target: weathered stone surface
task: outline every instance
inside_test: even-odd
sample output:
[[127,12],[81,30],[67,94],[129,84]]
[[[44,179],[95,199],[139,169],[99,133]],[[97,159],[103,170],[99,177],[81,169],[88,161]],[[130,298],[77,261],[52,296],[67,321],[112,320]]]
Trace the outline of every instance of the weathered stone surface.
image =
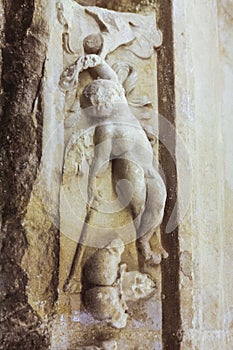
[[1,5],[4,26],[2,34],[2,87],[1,98],[3,106],[1,118],[1,157],[0,161],[1,179],[1,295],[1,331],[1,349],[24,349],[29,348],[46,349],[48,345],[48,339],[41,326],[41,319],[28,303],[26,288],[28,278],[21,266],[22,258],[28,246],[25,230],[22,225],[22,221],[25,214],[38,168],[41,155],[41,130],[42,122],[40,92],[48,38],[47,13],[46,2],[26,1],[17,2],[11,1],[4,1]]
[[130,0],[132,1],[124,0],[74,0],[76,1],[80,4],[86,6],[97,6],[106,8],[112,10],[126,12],[151,12],[151,10],[159,8],[158,7],[158,1],[154,0]]
[[[0,162],[0,229],[0,350],[27,349],[93,349],[159,350],[163,347],[169,349],[231,349],[233,341],[232,270],[232,246],[231,242],[232,222],[232,108],[230,104],[232,89],[232,5],[230,0],[191,3],[180,0],[142,1],[63,0],[57,4],[50,0],[0,0],[1,69]],[[177,128],[185,143],[193,165],[193,184],[190,206],[186,208],[187,171],[191,165],[180,152],[178,139],[171,129],[167,130],[171,146],[169,155],[165,144],[160,147],[159,155],[167,180],[168,194],[162,231],[162,241],[170,256],[162,265],[162,283],[159,269],[145,263],[134,242],[129,244],[111,261],[100,248],[109,243],[116,235],[115,229],[132,219],[130,210],[111,220],[115,230],[102,240],[98,239],[109,221],[96,213],[92,218],[100,227],[92,248],[87,248],[71,289],[64,293],[63,288],[70,270],[85,212],[85,205],[77,195],[77,173],[85,173],[88,165],[83,156],[90,160],[93,156],[92,135],[79,136],[76,117],[80,110],[80,103],[73,103],[83,88],[96,78],[83,71],[80,80],[80,91],[74,90],[65,94],[58,86],[61,74],[83,54],[100,55],[115,71],[137,118],[142,119],[150,141],[154,139],[149,118],[157,109]],[[130,12],[149,16],[156,9],[159,27],[163,32],[163,42],[157,53],[157,63],[153,56],[154,47],[160,46],[161,36],[147,34],[146,39],[156,39],[141,53],[140,46],[146,43],[144,29],[137,29],[143,21]],[[115,202],[114,193],[111,189],[111,168],[103,167],[102,174],[108,174],[103,181],[97,179],[101,195],[108,189],[102,210],[109,209],[108,201]],[[104,51],[91,43],[82,47],[84,36],[100,31],[99,22],[107,28]],[[179,212],[174,213],[177,217],[187,209],[186,215],[180,226],[169,235],[165,233],[178,194]],[[101,7],[116,11],[127,20],[117,24],[125,30],[123,44],[121,33],[111,22],[114,16],[109,16],[110,23],[106,24]],[[161,251],[160,238],[153,237],[151,246],[159,261],[165,252]],[[73,11],[78,3],[87,6],[95,6],[76,20]],[[129,243],[135,237],[135,229],[133,225],[122,234]],[[115,300],[114,328],[109,321],[112,313],[111,300]],[[121,198],[123,202],[131,190],[126,185]],[[98,294],[107,296],[105,302],[95,303]],[[136,301],[140,294],[144,296],[153,289],[152,296]],[[83,286],[87,292],[88,306],[85,310]],[[124,26],[129,18],[133,23],[131,31]],[[139,105],[147,107],[147,113],[137,111]],[[130,73],[134,73],[131,85],[126,83]],[[134,34],[138,35],[135,46],[130,43]],[[174,152],[177,158],[178,174],[172,156]],[[118,310],[124,322],[117,324]],[[92,93],[82,101],[81,108],[89,100]],[[136,186],[141,194],[142,182],[138,181]],[[123,294],[127,306],[119,304]],[[119,161],[117,166],[123,170],[124,161]],[[135,71],[138,75],[138,84],[134,86],[136,79]],[[127,265],[127,272],[121,273],[123,267]],[[77,215],[81,218],[79,226],[76,221]],[[129,48],[126,56],[123,45]],[[103,275],[109,264],[108,274]],[[153,156],[157,157],[157,145]],[[68,197],[69,206],[64,205]],[[121,292],[119,297],[119,277]]]
[[[58,294],[60,298],[57,313],[58,318],[71,313],[66,308],[66,302],[60,302],[64,296],[61,289],[57,291],[58,284],[64,282],[63,277],[67,270],[67,258],[63,254],[65,238],[59,238],[60,214],[60,190],[65,144],[69,141],[72,124],[72,118],[63,122],[73,95],[64,100],[63,92],[58,88],[58,79],[65,67],[72,62],[77,47],[82,41],[79,34],[86,34],[86,29],[82,28],[77,32],[70,23],[74,2],[64,1],[65,6],[47,1],[25,1],[16,3],[5,1],[1,5],[5,21],[3,30],[2,63],[2,88],[3,112],[1,117],[2,129],[1,177],[2,215],[1,253],[2,275],[1,302],[2,345],[3,349],[26,348],[44,349],[49,347],[49,322]],[[127,94],[134,109],[147,110],[148,114],[138,113],[139,117],[146,120],[152,118],[148,106],[157,107],[156,94],[156,79],[149,85],[145,82],[142,74],[155,71],[154,49],[161,44],[161,34],[156,28],[154,16],[148,16],[148,20],[151,25],[151,35],[149,36],[142,16],[128,15],[118,15],[113,13],[107,14],[112,21],[116,15],[119,27],[117,31],[105,19],[105,12],[94,8],[87,11],[83,10],[83,17],[92,16],[93,29],[96,29],[101,21],[109,29],[109,36],[105,35],[105,43],[102,59],[124,44],[128,44],[128,66],[120,65],[115,67]],[[123,280],[124,288],[114,286],[119,276],[116,268],[112,277],[113,290],[120,288],[128,292],[127,301],[131,294],[135,299],[148,297],[151,291],[148,284],[142,285],[144,273],[125,271]],[[153,328],[153,319],[157,316],[156,331],[160,331],[161,314],[158,295],[141,304],[142,314],[147,312],[148,303],[152,303],[160,311],[148,321]],[[135,244],[130,244],[123,259],[131,269],[139,269]],[[106,67],[111,65],[125,55],[121,47],[116,57],[109,57]],[[75,313],[81,305],[81,299],[75,303],[75,295],[71,295],[69,303],[73,304]],[[143,269],[155,277],[159,276],[159,272],[145,265]],[[152,256],[149,240],[145,249],[141,246],[142,253]],[[142,99],[132,92],[137,84],[136,69],[139,73],[137,94],[143,94]],[[115,343],[99,342],[105,349],[115,347]],[[131,213],[128,211],[118,225],[131,218]],[[144,126],[151,135],[150,122],[145,121]],[[70,332],[71,338],[67,333],[67,341],[75,342],[74,335]],[[132,72],[134,77],[127,86],[127,78]],[[134,281],[136,290],[130,290],[130,281]],[[60,333],[58,329],[53,328],[53,338]],[[61,214],[62,231],[65,227],[63,221],[65,216]],[[164,198],[162,204],[156,210],[163,212]],[[125,78],[122,74],[125,67],[128,72]],[[69,241],[71,249],[70,256],[75,245]],[[89,81],[84,77],[82,88]],[[52,346],[59,347],[59,341],[55,341]],[[159,213],[156,225],[163,217]],[[85,327],[79,326],[85,335]],[[141,69],[141,60],[147,60],[143,64]],[[154,282],[148,277],[151,283],[154,289]],[[150,94],[148,98],[145,94],[145,90]],[[87,55],[89,49],[84,45]],[[150,142],[145,138],[151,150]],[[146,176],[152,176],[149,170]],[[148,15],[152,8],[148,7]],[[135,70],[130,66],[135,64]],[[78,106],[73,105],[74,111]],[[98,21],[94,24],[97,15]],[[103,182],[102,187],[107,185]]]
[[[61,231],[60,250],[60,280],[57,319],[53,329],[53,347],[62,347],[60,332],[62,328],[61,318],[67,319],[68,332],[66,338],[67,343],[75,344],[74,334],[81,331],[86,338],[80,337],[79,344],[92,344],[91,333],[92,327],[95,340],[99,331],[103,337],[107,337],[108,322],[114,328],[124,328],[127,333],[134,325],[135,317],[141,319],[142,314],[150,329],[159,331],[161,323],[161,310],[159,304],[159,290],[150,298],[151,290],[146,282],[144,288],[140,284],[146,271],[154,279],[159,279],[159,269],[151,266],[149,262],[160,264],[163,252],[159,241],[154,240],[154,246],[158,245],[158,254],[153,254],[147,240],[143,241],[140,248],[142,260],[138,266],[138,255],[135,244],[128,245],[121,261],[128,265],[129,271],[141,269],[142,273],[137,275],[125,274],[130,282],[135,281],[135,291],[130,291],[130,286],[124,284],[130,303],[131,317],[125,314],[125,308],[121,305],[124,300],[124,292],[117,292],[118,262],[112,275],[105,277],[105,269],[111,270],[112,264],[108,264],[106,247],[112,239],[118,237],[126,244],[135,240],[136,234],[132,219],[132,215],[125,201],[130,190],[126,185],[118,202],[112,186],[112,175],[117,182],[128,177],[134,184],[135,194],[133,199],[135,206],[133,211],[137,217],[138,208],[142,208],[145,198],[144,173],[153,180],[148,180],[149,185],[158,184],[157,192],[153,194],[155,207],[147,210],[153,215],[154,227],[161,221],[165,197],[164,187],[158,176],[153,176],[152,148],[141,125],[152,132],[156,122],[149,110],[157,109],[156,92],[156,80],[152,80],[149,85],[143,78],[149,72],[156,71],[154,56],[154,48],[162,43],[152,15],[145,18],[155,33],[155,37],[146,35],[146,28],[143,17],[132,14],[121,14],[93,8],[83,9],[68,2],[64,4],[63,14],[69,26],[69,45],[63,45],[65,66],[60,77],[60,88],[67,92],[66,99],[67,106],[72,106],[73,118],[68,108],[66,118],[73,122],[73,130],[65,128],[65,137],[68,141],[65,154],[60,202]],[[92,203],[93,187],[92,180],[86,176],[88,166],[96,162],[96,168],[91,165],[90,172],[94,178],[99,164],[110,161],[106,157],[104,148],[98,153],[98,148],[101,141],[98,137],[98,127],[95,132],[93,120],[103,117],[109,116],[124,124],[115,131],[122,138],[127,136],[131,141],[126,152],[129,159],[135,160],[131,166],[127,160],[111,167],[105,165],[96,178],[100,200]],[[87,55],[82,44],[86,37],[98,33],[106,26],[107,30],[103,31],[103,49],[96,48],[92,53]],[[134,141],[136,147],[142,143],[149,153],[139,160],[141,152],[131,149]],[[109,153],[120,152],[125,142],[118,146],[113,135]],[[70,26],[72,15],[78,23],[83,23],[79,27],[79,32]],[[71,60],[69,47],[75,52],[79,52],[81,57]],[[137,311],[136,301],[140,296],[146,300],[141,302],[141,312]],[[147,319],[146,315],[152,303],[156,313]],[[130,105],[133,111],[142,110],[138,115],[140,122],[131,114]],[[78,129],[78,124],[92,127],[85,135],[85,129]],[[85,213],[88,201],[95,211]],[[77,322],[75,325],[67,315],[76,315]],[[93,254],[88,246],[101,249]],[[150,224],[149,216],[142,229],[148,230],[146,225]],[[123,123],[135,125],[134,131]],[[74,244],[80,239],[84,246]],[[88,260],[84,268],[84,276],[82,272],[82,265]],[[82,296],[87,310],[82,307]],[[114,280],[113,286],[109,286],[110,279]],[[88,20],[88,32],[84,22]],[[111,294],[112,304],[107,301]],[[90,267],[97,268],[89,273]],[[155,144],[154,156],[158,150]],[[87,69],[91,76],[84,74]],[[86,215],[86,225],[82,226]],[[88,191],[86,196],[86,186],[88,182]],[[141,322],[139,327],[145,328]],[[140,162],[141,168],[136,167]],[[78,92],[73,93],[75,87]],[[95,321],[92,316],[100,321]]]
[[[232,272],[229,271],[232,257],[232,217],[229,213],[232,206],[232,161],[228,161],[232,155],[232,110],[232,105],[229,93],[232,89],[232,78],[233,66],[229,59],[232,54],[232,5],[229,1],[197,2],[191,4],[184,1],[174,1],[174,12],[176,75],[177,127],[186,143],[193,166],[191,203],[187,210],[187,214],[180,227],[181,264],[180,269],[181,310],[184,335],[182,349],[232,349],[232,343]],[[178,169],[179,199],[181,206],[185,196],[185,186],[182,173],[187,163],[181,163],[178,155]]]

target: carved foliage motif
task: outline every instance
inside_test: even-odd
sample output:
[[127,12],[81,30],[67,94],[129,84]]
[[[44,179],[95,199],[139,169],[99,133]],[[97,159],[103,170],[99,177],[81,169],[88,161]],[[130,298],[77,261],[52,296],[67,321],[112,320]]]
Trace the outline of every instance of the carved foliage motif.
[[[153,15],[149,16],[148,21],[145,21],[145,16],[130,14],[131,15],[125,14],[125,16],[113,11],[107,11],[103,9],[95,7],[87,6],[84,11],[94,18],[98,24],[104,38],[104,47],[102,53],[102,57],[104,58],[120,46],[127,44],[127,50],[131,51],[137,56],[143,59],[149,58],[154,54],[154,49],[160,46],[162,42],[162,36],[160,31],[156,27],[155,17]],[[67,54],[74,54],[75,52],[71,49],[69,27],[68,23],[64,15],[64,8],[62,3],[58,1],[57,6],[58,19],[63,28],[63,47]],[[150,24],[148,29],[148,23]]]

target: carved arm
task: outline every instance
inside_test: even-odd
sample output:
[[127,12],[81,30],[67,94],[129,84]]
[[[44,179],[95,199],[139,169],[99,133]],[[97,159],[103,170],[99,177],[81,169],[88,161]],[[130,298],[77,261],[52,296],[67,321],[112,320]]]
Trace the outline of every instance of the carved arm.
[[78,85],[78,79],[79,75],[82,71],[90,69],[90,73],[92,74],[95,79],[99,78],[111,80],[118,81],[117,75],[111,67],[99,56],[95,54],[90,54],[83,56],[79,57],[75,62],[64,70],[60,77],[59,85],[64,91],[68,91]]

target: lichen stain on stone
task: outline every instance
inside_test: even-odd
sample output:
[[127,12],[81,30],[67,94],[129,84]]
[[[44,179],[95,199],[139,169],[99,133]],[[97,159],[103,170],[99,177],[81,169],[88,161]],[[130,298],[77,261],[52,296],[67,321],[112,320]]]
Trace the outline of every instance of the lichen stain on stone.
[[55,256],[56,252],[56,229],[50,219],[44,207],[44,205],[41,199],[39,189],[35,186],[31,197],[23,223],[26,233],[28,248],[25,254],[21,265],[30,277],[27,287],[27,291],[30,303],[35,310],[39,313],[41,317],[46,317],[47,313],[50,313],[56,298],[55,293],[51,285],[52,283],[54,270],[57,268],[56,264],[58,258]]
[[189,251],[185,251],[180,253],[180,268],[183,275],[187,277],[191,280],[192,280],[192,255]]

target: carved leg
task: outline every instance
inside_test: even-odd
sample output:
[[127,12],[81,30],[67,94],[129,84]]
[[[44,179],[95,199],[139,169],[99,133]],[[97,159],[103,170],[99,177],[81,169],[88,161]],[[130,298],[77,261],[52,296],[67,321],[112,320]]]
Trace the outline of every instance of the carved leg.
[[163,258],[167,258],[168,254],[161,245],[161,241],[157,233],[156,238],[157,238],[155,251],[152,251],[150,244],[150,241],[156,230],[161,223],[163,215],[166,197],[166,191],[165,186],[161,178],[157,172],[153,178],[147,178],[147,199],[145,209],[142,215],[140,226],[137,232],[138,234],[137,246],[140,253],[144,256],[145,260],[150,262],[152,264],[159,264]]
[[87,210],[87,211],[83,226],[79,240],[77,244],[76,250],[73,259],[69,274],[65,282],[63,287],[63,291],[65,292],[69,291],[70,292],[75,292],[77,289],[77,283],[75,279],[75,276],[77,276],[85,250],[85,243],[87,240],[87,232],[88,224],[90,221],[92,216],[92,212],[91,209]]
[[[143,170],[135,163],[123,158],[113,159],[113,185],[116,191],[116,192],[120,192],[117,189],[117,185],[120,180],[126,180],[130,183],[132,187],[132,191],[127,191],[127,189],[123,189],[121,196],[119,196],[120,201],[122,196],[122,204],[126,203],[128,202],[130,206],[136,230],[140,227],[141,215],[143,211],[145,206],[146,194],[146,185]],[[131,197],[128,201],[126,197],[130,193]]]
[[[166,251],[162,246],[159,234],[154,231],[156,230],[153,229],[137,240],[137,247],[139,251],[143,256],[145,260],[152,264],[156,265],[161,263],[162,258],[165,259],[168,257],[168,253]],[[150,240],[155,233],[156,237],[156,247],[152,250],[150,244]]]
[[155,233],[162,220],[166,197],[166,191],[165,186],[160,176],[153,168],[147,172],[148,178],[145,178],[144,174],[136,164],[125,159],[117,159],[113,161],[113,176],[115,185],[120,179],[125,179],[129,181],[133,184],[133,189],[134,189],[131,200],[130,205],[135,227],[137,234],[137,247],[139,251],[143,256],[145,260],[153,264],[159,264],[162,258],[167,258],[168,254],[163,248],[157,234],[157,238],[155,251],[152,251],[150,244],[150,240]]
[[92,213],[92,209],[96,209],[98,206],[98,197],[95,191],[95,179],[97,175],[99,170],[105,162],[109,163],[110,156],[111,150],[111,141],[106,141],[96,145],[95,150],[94,158],[90,167],[88,182],[88,190],[87,188],[88,196],[88,202],[86,216],[83,225],[82,231],[80,237],[73,259],[69,274],[65,282],[63,289],[65,292],[69,290],[70,291],[75,290],[76,286],[75,276],[77,276],[81,263],[84,253],[87,240],[87,231],[88,223],[90,222]]
[[95,181],[96,177],[99,177],[107,168],[109,164],[110,157],[111,151],[111,140],[107,140],[105,141],[100,143],[96,145],[95,144],[95,148],[94,157],[89,171],[88,186],[87,193],[88,191],[88,204],[92,203],[94,205],[98,204],[98,196],[95,190]]

